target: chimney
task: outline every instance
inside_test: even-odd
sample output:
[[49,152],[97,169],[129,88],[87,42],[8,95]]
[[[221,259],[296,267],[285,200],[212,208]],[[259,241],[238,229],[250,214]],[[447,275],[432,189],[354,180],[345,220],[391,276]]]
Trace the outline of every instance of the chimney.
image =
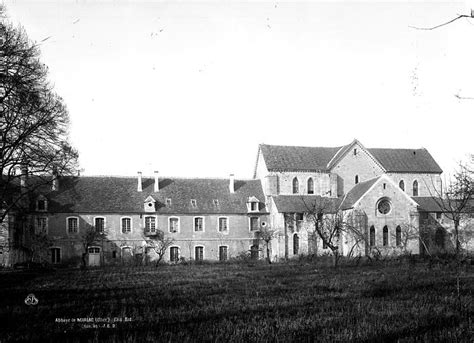
[[229,189],[230,193],[234,193],[235,192],[234,185],[234,174],[230,174],[229,183]]
[[142,192],[142,172],[139,171],[138,174],[138,179],[137,190],[138,192]]
[[52,176],[52,191],[56,191],[58,188],[58,175],[57,168],[55,167],[53,167]]
[[155,179],[154,184],[154,192],[159,192],[159,173],[158,171],[154,171],[154,175]]
[[21,188],[25,188],[26,186],[27,179],[28,175],[28,169],[26,165],[24,163],[21,167],[20,184]]

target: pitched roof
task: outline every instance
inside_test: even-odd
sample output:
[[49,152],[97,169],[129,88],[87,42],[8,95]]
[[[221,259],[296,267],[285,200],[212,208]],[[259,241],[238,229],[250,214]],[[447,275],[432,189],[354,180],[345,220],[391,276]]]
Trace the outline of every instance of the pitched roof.
[[314,205],[323,207],[327,213],[335,213],[342,198],[335,198],[323,197],[315,195],[278,195],[280,196],[273,197],[275,204],[279,213],[302,213],[307,212]]
[[262,143],[259,147],[263,155],[267,167],[269,171],[323,171],[327,170],[327,164],[332,158],[342,147],[312,147],[290,146],[268,145]]
[[[329,162],[334,161],[341,157],[347,151],[350,144],[340,147],[312,147],[271,145],[261,144],[259,148],[263,155],[267,167],[269,171],[328,171],[332,166],[328,166]],[[387,172],[428,173],[442,173],[441,169],[429,152],[425,149],[398,149],[372,148],[366,150],[374,157]]]
[[[49,202],[48,208],[49,212],[70,213],[79,212],[112,213],[139,213],[144,212],[144,200],[151,195],[156,201],[157,214],[240,214],[247,213],[247,207],[246,202],[249,197],[254,196],[261,200],[265,199],[260,180],[235,180],[235,193],[229,193],[229,179],[202,179],[164,178],[159,181],[159,192],[154,192],[154,180],[150,178],[142,178],[143,192],[137,192],[137,178],[133,177],[62,177],[59,181],[59,190],[44,192]],[[260,213],[266,212],[264,204],[260,203]],[[191,206],[191,199],[196,199],[196,206]],[[166,199],[171,199],[171,205],[167,206]]]
[[[449,208],[449,202],[441,198],[427,197],[412,197],[413,200],[419,205],[418,208],[420,211],[429,212],[448,212],[445,210]],[[468,201],[462,212],[467,213],[474,213],[474,199],[470,199],[472,200]],[[455,200],[451,200],[451,204],[453,204],[454,208],[456,207]]]
[[426,173],[442,173],[442,170],[429,152],[425,149],[397,149],[375,148],[369,149],[369,151],[383,166],[387,172],[396,172],[419,173],[421,172]]
[[361,182],[355,185],[346,195],[343,200],[341,205],[341,209],[344,210],[352,208],[353,206],[379,179],[381,177],[377,177],[371,179],[364,182]]

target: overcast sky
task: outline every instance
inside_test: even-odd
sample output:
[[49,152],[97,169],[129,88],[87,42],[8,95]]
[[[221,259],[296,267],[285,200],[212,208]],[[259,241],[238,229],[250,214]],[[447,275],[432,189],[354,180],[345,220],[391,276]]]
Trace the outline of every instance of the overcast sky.
[[446,172],[451,172],[457,161],[474,152],[474,99],[460,99],[456,96],[474,98],[474,20],[462,19],[436,30],[416,30],[408,26],[431,27],[468,11],[465,2],[413,2],[407,3],[375,2],[284,2],[210,1],[204,2],[112,1],[37,1],[5,0],[7,10],[12,22],[23,25],[31,39],[41,43],[42,59],[49,67],[51,81],[69,109],[71,120],[71,140],[80,152],[80,163],[85,175],[135,175],[140,169],[146,175],[157,169],[166,176],[226,177],[231,171],[238,177],[248,178],[252,176],[259,144],[318,146],[342,146],[356,138],[367,147],[410,148],[426,147]]

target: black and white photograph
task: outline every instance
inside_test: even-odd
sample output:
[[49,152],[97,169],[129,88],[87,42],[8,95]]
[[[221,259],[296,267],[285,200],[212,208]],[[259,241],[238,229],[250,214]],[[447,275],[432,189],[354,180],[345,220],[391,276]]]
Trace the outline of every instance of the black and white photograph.
[[271,1],[232,0],[0,0],[0,342],[474,342],[474,1],[303,0]]

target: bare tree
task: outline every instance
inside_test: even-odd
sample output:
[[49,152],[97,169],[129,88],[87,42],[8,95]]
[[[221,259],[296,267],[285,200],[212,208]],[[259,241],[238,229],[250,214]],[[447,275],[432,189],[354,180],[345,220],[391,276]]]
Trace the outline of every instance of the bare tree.
[[30,252],[30,261],[33,262],[37,261],[41,263],[42,262],[47,260],[46,255],[47,257],[48,250],[53,244],[52,240],[44,233],[40,232],[38,233],[34,233],[29,236],[30,240],[28,248]]
[[411,28],[419,30],[432,30],[445,26],[454,22],[460,19],[465,18],[470,18],[470,19],[474,18],[474,9],[471,9],[471,10],[470,14],[462,15],[458,15],[452,19],[446,22],[436,25],[432,27],[422,27],[408,26]]
[[[25,208],[25,200],[41,186],[52,181],[54,177],[71,173],[75,170],[78,156],[77,151],[73,149],[68,140],[69,115],[62,99],[54,93],[52,85],[47,80],[48,69],[40,60],[40,53],[38,45],[30,41],[22,28],[15,27],[7,21],[4,7],[0,5],[0,176],[0,196],[1,202],[0,223],[14,209]],[[26,182],[22,179],[27,174],[35,177]],[[51,176],[54,170],[56,175]],[[17,172],[22,169],[22,173]]]
[[156,263],[156,267],[161,262],[166,252],[170,246],[174,244],[174,239],[165,236],[163,232],[159,230],[156,230],[156,234],[150,235],[145,236],[146,247],[154,251],[157,256]]
[[474,212],[474,173],[470,165],[460,162],[457,170],[449,181],[445,191],[443,192],[435,188],[435,194],[432,194],[432,197],[446,217],[453,222],[454,228],[454,234],[456,254],[459,254],[461,248],[460,231],[463,223],[471,218]]
[[270,246],[272,239],[277,237],[278,233],[277,231],[272,229],[268,227],[263,227],[261,228],[260,228],[257,234],[258,234],[258,238],[262,240],[265,244],[266,253],[266,257],[269,264],[271,264],[270,251]]

